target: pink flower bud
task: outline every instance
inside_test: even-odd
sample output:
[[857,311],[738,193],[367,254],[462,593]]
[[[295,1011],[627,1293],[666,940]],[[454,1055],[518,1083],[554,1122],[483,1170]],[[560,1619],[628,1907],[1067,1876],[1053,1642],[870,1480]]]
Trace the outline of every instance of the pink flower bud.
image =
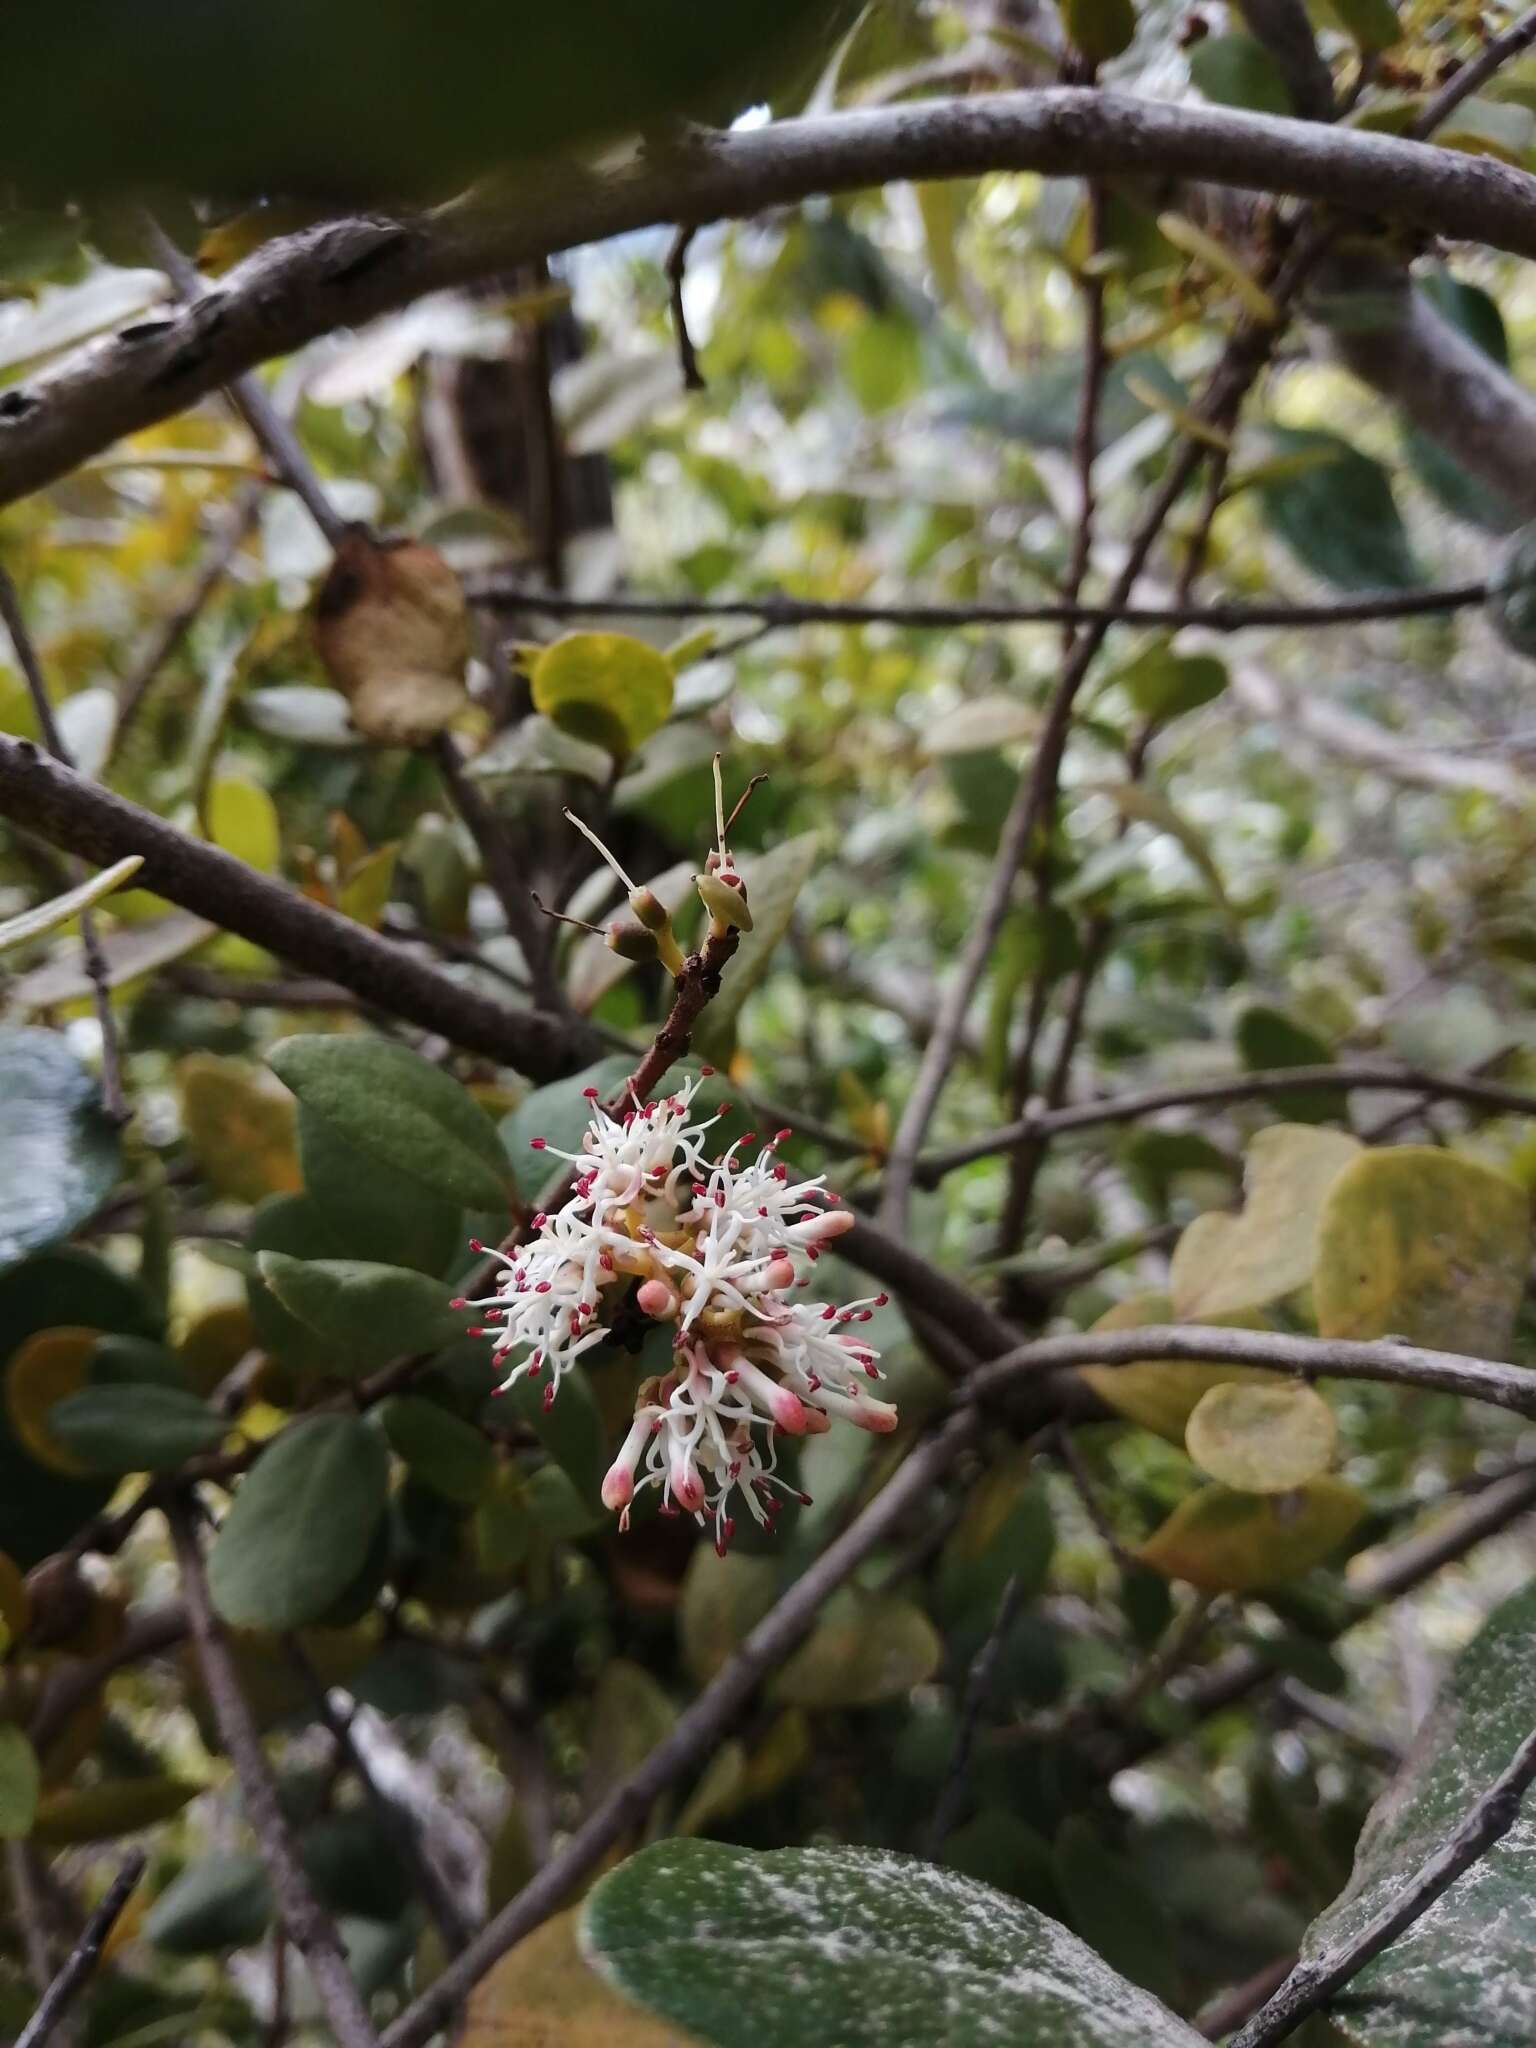
[[637,1292],[636,1300],[642,1312],[656,1319],[670,1318],[678,1312],[679,1298],[670,1286],[661,1278],[653,1278],[643,1282]]
[[796,1277],[794,1265],[788,1257],[781,1254],[770,1260],[765,1273],[765,1282],[770,1289],[781,1290],[793,1285]]
[[605,1507],[612,1511],[617,1511],[627,1506],[632,1499],[634,1488],[633,1474],[620,1458],[609,1468],[602,1483],[601,1498]]

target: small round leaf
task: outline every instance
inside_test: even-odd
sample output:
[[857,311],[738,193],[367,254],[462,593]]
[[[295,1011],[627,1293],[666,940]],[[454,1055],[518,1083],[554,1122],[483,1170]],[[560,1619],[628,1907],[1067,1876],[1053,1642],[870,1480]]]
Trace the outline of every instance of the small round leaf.
[[640,639],[617,633],[583,632],[566,634],[541,651],[531,673],[531,690],[535,708],[572,736],[600,746],[617,759],[624,759],[664,724],[673,707],[674,671],[665,657]]
[[1326,1472],[1335,1454],[1337,1433],[1332,1409],[1314,1389],[1300,1382],[1265,1384],[1228,1382],[1211,1387],[1194,1406],[1186,1428],[1186,1446],[1192,1459],[1209,1475],[1237,1491],[1261,1494],[1287,1493]]

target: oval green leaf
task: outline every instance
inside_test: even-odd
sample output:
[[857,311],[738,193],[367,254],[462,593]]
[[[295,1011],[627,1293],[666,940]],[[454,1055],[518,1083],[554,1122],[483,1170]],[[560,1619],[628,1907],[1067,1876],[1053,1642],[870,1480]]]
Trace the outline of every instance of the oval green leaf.
[[711,1842],[667,1841],[632,1857],[596,1884],[582,1909],[582,1943],[592,1963],[627,1995],[721,2048],[815,2048],[815,2044],[878,2043],[881,2048],[971,2048],[1006,2040],[1041,2048],[1195,2048],[1201,2037],[1160,2003],[1116,1973],[1092,1949],[1033,1908],[953,1872],[879,1851],[812,1849],[759,1853]]
[[328,1121],[367,1158],[380,1160],[435,1193],[469,1208],[489,1211],[506,1209],[509,1165],[493,1125],[466,1090],[409,1049],[370,1036],[305,1034],[282,1040],[269,1055],[269,1064],[307,1111]]
[[91,1471],[106,1473],[173,1470],[188,1459],[217,1447],[229,1426],[192,1393],[168,1385],[93,1385],[56,1403],[47,1413],[48,1434]]
[[1206,1318],[1260,1308],[1302,1288],[1312,1278],[1318,1243],[1318,1220],[1329,1190],[1342,1169],[1362,1150],[1357,1140],[1344,1133],[1297,1124],[1278,1124],[1258,1133],[1248,1147],[1245,1163],[1245,1202],[1240,1216],[1215,1211],[1196,1218],[1181,1238],[1172,1258],[1169,1292],[1179,1319]]
[[98,1083],[55,1032],[36,1027],[0,1029],[0,1267],[14,1263],[31,1250],[65,1238],[100,1206],[115,1185],[121,1167],[118,1136],[102,1105]]
[[354,1416],[317,1415],[294,1424],[273,1441],[241,1484],[209,1554],[209,1583],[215,1607],[225,1620],[238,1627],[285,1630],[320,1619],[361,1570],[387,1501],[389,1456],[381,1433]]
[[414,1270],[357,1260],[299,1259],[278,1251],[262,1251],[258,1260],[261,1277],[283,1308],[323,1341],[329,1353],[324,1370],[340,1374],[363,1371],[408,1353],[434,1350],[465,1336],[467,1312],[450,1308],[448,1286]]
[[624,759],[663,725],[672,710],[675,672],[667,658],[645,642],[626,634],[603,632],[568,633],[541,650],[533,666],[530,682],[534,707],[572,737],[601,747],[619,761]]
[[1364,1513],[1365,1503],[1356,1490],[1333,1478],[1320,1478],[1295,1492],[1276,1496],[1239,1492],[1212,1483],[1184,1501],[1136,1553],[1140,1559],[1169,1575],[1211,1591],[1250,1592],[1283,1583],[1327,1559],[1346,1538]]

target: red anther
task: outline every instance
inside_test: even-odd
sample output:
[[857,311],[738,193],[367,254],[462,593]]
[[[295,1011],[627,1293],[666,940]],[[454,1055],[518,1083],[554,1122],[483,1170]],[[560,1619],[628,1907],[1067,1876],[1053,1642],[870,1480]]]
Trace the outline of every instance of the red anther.
[[806,1491],[792,1490],[793,1496],[803,1506],[809,1507],[814,1504],[813,1499]]
[[781,1184],[787,1183],[788,1175],[788,1169],[782,1164],[776,1164],[772,1169],[772,1177]]
[[555,1382],[551,1382],[545,1389],[542,1402],[542,1407],[546,1412],[550,1409],[555,1399],[557,1390]]
[[715,1536],[714,1547],[718,1558],[724,1559],[727,1553],[728,1539],[722,1531]]
[[864,1361],[864,1369],[868,1378],[877,1380],[880,1376],[877,1367],[872,1359]]
[[586,1318],[593,1314],[593,1305],[585,1302],[580,1302],[577,1306],[576,1312],[579,1317]]
[[541,1349],[537,1349],[531,1354],[530,1363],[530,1372],[536,1372],[540,1370],[544,1362],[544,1355]]
[[541,1137],[534,1137],[529,1141],[530,1149],[539,1150],[547,1149],[547,1140]]
[[546,1294],[552,1290],[552,1284],[548,1281],[541,1281],[535,1285],[533,1292],[540,1294]]
[[717,1207],[723,1209],[725,1205],[725,1199],[723,1191],[717,1191],[714,1197],[715,1203]]
[[597,1088],[593,1086],[589,1086],[582,1091],[584,1098],[593,1101],[598,1099],[599,1092]]
[[782,1143],[793,1135],[792,1127],[784,1127],[775,1133],[772,1143],[777,1144]]
[[867,1322],[872,1319],[873,1311],[871,1308],[866,1308],[859,1313],[856,1319],[862,1323]]
[[714,1076],[715,1070],[712,1066],[705,1065],[701,1067],[701,1075],[705,1078],[710,1078]]
[[756,1142],[757,1134],[753,1132],[749,1132],[742,1135],[731,1148],[732,1152],[739,1146],[746,1146]]
[[757,1212],[760,1217],[767,1218],[770,1213],[767,1205],[760,1205]]
[[498,1398],[506,1394],[509,1390],[506,1384],[499,1384],[491,1390],[491,1398]]
[[807,1258],[813,1263],[819,1260],[821,1254],[819,1249],[815,1246],[807,1245],[802,1248]]
[[874,1297],[873,1306],[882,1308],[888,1304],[890,1298],[887,1293],[883,1292]]
[[725,1101],[719,1105],[719,1114],[724,1115],[730,1113],[734,1107],[733,1102]]
[[468,1300],[464,1297],[456,1297],[451,1299],[449,1306],[453,1309],[458,1310],[466,1309],[469,1305]]
[[735,1532],[735,1520],[728,1516],[723,1523],[723,1533],[724,1539],[727,1544],[732,1540]]
[[734,1385],[738,1383],[740,1376],[739,1372],[735,1369],[729,1369],[724,1376],[726,1385]]
[[669,1500],[663,1502],[658,1511],[661,1516],[668,1518],[676,1518],[680,1511],[675,1504]]
[[531,1227],[538,1229],[546,1225],[549,1219],[547,1212],[541,1212],[535,1214],[531,1220]]
[[485,1251],[485,1247],[482,1242],[477,1239],[471,1239],[469,1242],[469,1247],[475,1254],[480,1254]]
[[739,1478],[742,1467],[740,1460],[735,1460],[728,1467],[728,1477],[733,1481]]
[[486,1335],[491,1333],[481,1324],[467,1327],[466,1335],[474,1337],[478,1337]]
[[603,1250],[599,1256],[599,1265],[602,1270],[611,1273],[615,1270],[614,1261],[610,1252]]
[[821,1314],[821,1320],[830,1321],[834,1320],[837,1312],[833,1306],[829,1305],[823,1308]]
[[808,1391],[813,1392],[819,1391],[823,1383],[820,1377],[814,1374],[808,1374],[806,1381]]

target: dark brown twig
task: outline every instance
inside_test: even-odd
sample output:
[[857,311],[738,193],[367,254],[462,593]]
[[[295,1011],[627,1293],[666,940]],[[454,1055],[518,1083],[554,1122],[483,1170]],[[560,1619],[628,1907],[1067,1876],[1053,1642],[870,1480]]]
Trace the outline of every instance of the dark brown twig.
[[962,1694],[953,1746],[946,1775],[933,1809],[927,1839],[929,1859],[939,1861],[943,1847],[964,1809],[970,1763],[978,1727],[990,1695],[1001,1648],[1022,1604],[1025,1583],[1016,1575],[1008,1578],[987,1636],[971,1663]]
[[707,388],[688,325],[683,296],[688,252],[698,231],[697,226],[679,226],[671,243],[665,263],[665,271],[670,287],[672,319],[679,361],[685,388],[690,391],[701,391]]
[[1536,9],[1531,9],[1487,43],[1478,55],[1460,68],[1422,110],[1406,132],[1413,140],[1425,140],[1434,134],[1457,108],[1477,92],[1501,68],[1536,42]]
[[142,1851],[134,1851],[126,1858],[106,1894],[88,1918],[84,1930],[16,2042],[14,2048],[43,2048],[94,1971],[105,1943],[143,1873],[147,1859]]

